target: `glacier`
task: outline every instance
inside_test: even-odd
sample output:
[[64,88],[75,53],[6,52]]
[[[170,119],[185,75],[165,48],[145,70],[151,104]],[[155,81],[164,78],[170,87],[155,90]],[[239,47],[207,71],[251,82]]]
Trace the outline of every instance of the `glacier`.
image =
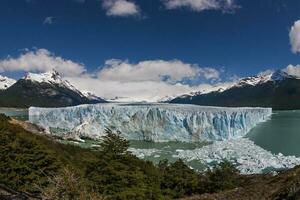
[[68,137],[77,138],[86,137],[94,139],[98,139],[105,134],[105,129],[108,128],[120,131],[125,138],[129,140],[142,140],[158,142],[165,141],[182,141],[187,142],[210,141],[228,140],[243,137],[254,127],[259,123],[269,119],[272,113],[272,108],[236,108],[214,107],[191,105],[163,104],[142,104],[106,103],[104,104],[80,105],[81,106],[58,108],[43,108],[33,107],[29,108],[29,121],[42,127],[49,133]]

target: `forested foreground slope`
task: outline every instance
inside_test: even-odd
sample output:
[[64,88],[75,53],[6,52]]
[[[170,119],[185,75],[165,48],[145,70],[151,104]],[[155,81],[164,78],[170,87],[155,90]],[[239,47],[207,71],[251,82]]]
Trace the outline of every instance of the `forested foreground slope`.
[[172,164],[163,161],[157,166],[139,159],[128,152],[129,142],[107,129],[107,133],[98,149],[85,149],[72,145],[67,145],[59,143],[53,138],[35,133],[28,132],[5,115],[0,115],[0,199],[76,199],[84,200],[105,199],[154,199],[173,199],[182,198],[203,199],[254,199],[289,199],[297,199],[300,192],[300,168],[281,173],[277,176],[267,175],[254,175],[248,176],[240,175],[229,163],[225,162],[204,174],[198,173],[188,167],[180,160]]

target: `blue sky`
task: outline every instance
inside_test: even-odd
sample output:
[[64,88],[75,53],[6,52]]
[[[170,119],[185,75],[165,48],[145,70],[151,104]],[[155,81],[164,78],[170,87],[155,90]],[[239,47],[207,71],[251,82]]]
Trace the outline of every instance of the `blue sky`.
[[[227,81],[234,76],[242,77],[252,75],[268,69],[284,68],[290,64],[295,66],[300,63],[300,57],[297,51],[292,52],[290,43],[289,32],[296,21],[300,19],[300,0],[177,0],[55,0],[2,0],[0,4],[0,23],[1,27],[0,48],[0,57],[3,61],[9,56],[17,59],[20,55],[26,53],[22,49],[33,51],[37,49],[47,49],[53,58],[58,57],[82,64],[84,69],[88,71],[90,75],[99,71],[99,68],[106,67],[105,62],[112,59],[117,59],[134,64],[145,61],[161,60],[168,61],[177,60],[199,67],[216,69],[220,72],[219,77],[206,82]],[[201,77],[191,80],[185,77],[178,82],[193,85],[202,83],[206,78]],[[15,77],[20,76],[21,70],[9,70],[5,69],[2,73]],[[123,2],[122,7],[114,7],[118,1]]]

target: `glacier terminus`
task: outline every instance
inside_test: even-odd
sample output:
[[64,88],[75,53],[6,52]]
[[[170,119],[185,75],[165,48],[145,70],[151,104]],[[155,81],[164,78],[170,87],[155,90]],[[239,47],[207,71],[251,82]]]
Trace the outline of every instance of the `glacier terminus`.
[[86,137],[93,139],[98,139],[105,134],[105,129],[108,128],[114,130],[120,131],[125,138],[129,140],[142,140],[158,142],[165,141],[178,141],[189,142],[226,140],[244,137],[255,125],[268,119],[272,113],[272,108],[239,108],[211,107],[192,105],[166,104],[149,104],[101,103],[103,104],[82,105],[73,107],[55,108],[45,108],[31,107],[29,110],[29,121],[46,129],[47,133],[63,136],[70,136],[75,139]]

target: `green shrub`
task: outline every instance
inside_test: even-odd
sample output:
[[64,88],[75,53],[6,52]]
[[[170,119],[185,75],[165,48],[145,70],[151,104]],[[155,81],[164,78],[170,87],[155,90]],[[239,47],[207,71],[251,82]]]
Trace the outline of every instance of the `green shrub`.
[[205,182],[206,191],[211,193],[236,188],[239,183],[239,176],[238,171],[232,164],[227,161],[224,161],[218,165],[216,165],[213,169],[208,171],[206,174],[207,178],[208,176],[208,181]]
[[35,188],[37,183],[44,186],[47,184],[47,176],[53,174],[58,170],[60,163],[56,160],[54,152],[50,149],[46,147],[42,144],[34,137],[28,137],[26,132],[22,129],[18,127],[14,127],[8,123],[9,118],[7,118],[0,114],[0,133],[0,183],[21,191],[37,192]]

